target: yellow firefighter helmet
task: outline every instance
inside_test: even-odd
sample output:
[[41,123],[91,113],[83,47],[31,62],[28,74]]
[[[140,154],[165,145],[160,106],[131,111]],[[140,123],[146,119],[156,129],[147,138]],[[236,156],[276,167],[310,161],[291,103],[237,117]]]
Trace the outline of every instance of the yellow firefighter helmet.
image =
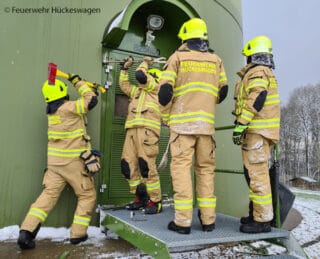
[[67,96],[67,85],[63,82],[57,79],[55,79],[55,84],[49,84],[48,80],[45,81],[42,87],[42,92],[46,102],[48,103],[62,98],[66,96]]
[[242,54],[245,56],[251,56],[258,53],[272,54],[272,44],[270,39],[266,36],[258,36],[249,40],[245,45],[242,51]]
[[207,27],[205,21],[199,18],[193,18],[189,20],[182,25],[178,34],[178,37],[183,41],[190,39],[197,38],[208,40]]

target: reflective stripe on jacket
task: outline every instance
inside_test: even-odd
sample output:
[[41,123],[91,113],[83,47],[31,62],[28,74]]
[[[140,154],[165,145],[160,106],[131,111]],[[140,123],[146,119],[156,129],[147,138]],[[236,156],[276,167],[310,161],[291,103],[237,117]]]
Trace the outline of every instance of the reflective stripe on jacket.
[[88,110],[88,105],[92,98],[92,97],[96,95],[90,87],[85,84],[77,88],[77,89],[81,96],[78,100],[72,101],[65,101],[65,103],[61,105],[55,113],[48,115],[48,165],[64,165],[69,163],[73,160],[79,158],[80,153],[88,149],[91,149],[90,142],[90,138],[86,133],[85,117],[84,117]]
[[[237,83],[235,89],[235,109],[234,113],[237,118],[237,121],[243,124],[248,124],[248,132],[256,133],[261,135],[276,142],[279,140],[280,118],[280,98],[279,98],[277,82],[271,69],[265,66],[248,64],[241,71],[237,72],[241,79]],[[262,91],[267,91],[267,96],[262,108],[259,112],[254,108],[254,104],[257,98]]]
[[215,118],[215,108],[219,95],[219,89],[227,84],[227,79],[222,60],[215,54],[190,50],[183,44],[169,59],[166,65],[166,69],[162,74],[160,82],[160,86],[167,84],[173,85],[173,97],[169,103],[165,106],[160,106],[161,115],[163,120],[169,125],[170,129],[179,134],[199,134],[210,135],[214,134]]
[[130,99],[130,103],[128,109],[128,113],[125,125],[125,128],[145,127],[150,129],[154,131],[159,137],[160,133],[161,124],[160,119],[160,113],[158,101],[158,95],[159,85],[153,77],[147,73],[148,66],[147,66],[146,62],[142,62],[137,69],[143,71],[147,77],[147,83],[145,84],[134,85],[129,82],[128,73],[125,69],[120,71],[119,84],[121,89]]

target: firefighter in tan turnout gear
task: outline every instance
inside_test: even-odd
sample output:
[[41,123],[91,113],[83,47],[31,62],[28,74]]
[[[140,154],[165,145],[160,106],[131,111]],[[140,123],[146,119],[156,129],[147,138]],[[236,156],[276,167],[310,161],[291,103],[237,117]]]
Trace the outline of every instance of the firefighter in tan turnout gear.
[[87,229],[89,225],[96,200],[96,193],[94,184],[93,175],[100,169],[99,159],[100,155],[99,151],[91,150],[90,139],[86,132],[85,114],[90,110],[95,107],[98,101],[95,89],[88,86],[81,79],[77,74],[69,78],[81,96],[78,100],[70,102],[65,83],[57,79],[51,85],[47,80],[43,85],[42,92],[47,103],[46,111],[48,118],[48,147],[47,166],[43,180],[43,190],[41,194],[31,206],[20,228],[18,243],[21,249],[35,248],[35,238],[41,226],[45,221],[48,215],[55,205],[66,184],[69,184],[73,189],[78,199],[77,205],[70,231],[70,243],[75,244],[87,240]]
[[269,38],[265,36],[259,36],[250,40],[246,43],[242,52],[247,58],[247,64],[238,74],[241,80],[236,84],[235,93],[235,111],[233,112],[236,117],[236,125],[233,134],[233,140],[235,144],[241,145],[245,177],[249,187],[249,216],[241,218],[240,232],[250,233],[271,232],[271,227],[270,222],[273,218],[273,214],[272,195],[269,176],[269,167],[270,149],[279,139],[280,117],[280,102],[277,84],[275,77],[272,71],[274,67],[271,42]]
[[170,127],[170,149],[172,158],[170,167],[174,193],[174,201],[175,215],[174,220],[169,223],[168,229],[183,234],[190,234],[193,210],[193,190],[191,172],[193,157],[194,155],[194,168],[196,180],[196,198],[198,209],[198,215],[203,231],[207,232],[214,230],[216,216],[215,212],[216,200],[214,193],[215,147],[214,133],[215,119],[215,105],[222,102],[228,93],[227,79],[222,61],[219,56],[210,52],[206,25],[204,21],[198,18],[193,18],[183,24],[177,36],[182,40],[182,44],[176,52],[170,57],[162,74],[158,96],[163,120]]
[[136,196],[135,200],[125,207],[129,210],[135,210],[144,209],[145,214],[156,214],[162,211],[160,180],[156,166],[156,160],[158,153],[158,144],[160,133],[160,111],[157,96],[159,88],[158,81],[161,75],[161,71],[155,68],[150,68],[153,62],[151,57],[144,57],[143,62],[136,68],[135,75],[139,84],[137,86],[129,83],[128,68],[133,64],[133,59],[131,56],[122,63],[119,81],[121,90],[129,97],[130,101],[127,118],[125,123],[126,135],[121,158],[121,169],[122,173],[129,183],[130,192]]

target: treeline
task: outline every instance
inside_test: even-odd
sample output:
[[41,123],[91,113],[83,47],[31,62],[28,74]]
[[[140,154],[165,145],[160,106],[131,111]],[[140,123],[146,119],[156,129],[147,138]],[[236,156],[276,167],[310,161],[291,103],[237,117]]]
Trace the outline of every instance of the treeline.
[[294,90],[291,95],[287,104],[281,108],[281,120],[280,143],[280,177],[281,181],[286,182],[294,177],[307,176],[320,181],[320,98],[320,84],[315,85],[308,85]]

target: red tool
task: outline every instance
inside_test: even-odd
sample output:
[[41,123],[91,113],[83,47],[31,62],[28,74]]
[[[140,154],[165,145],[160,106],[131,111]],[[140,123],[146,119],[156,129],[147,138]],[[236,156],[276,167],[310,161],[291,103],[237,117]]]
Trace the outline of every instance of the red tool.
[[55,83],[55,79],[57,71],[57,65],[53,63],[49,63],[48,66],[48,80],[49,84],[54,85]]
[[[63,72],[57,69],[57,65],[53,63],[49,63],[48,66],[48,80],[49,84],[55,84],[55,80],[56,76],[59,76],[68,79],[70,78],[71,74]],[[87,85],[93,88],[98,88],[101,93],[105,93],[106,91],[106,89],[102,86],[98,84],[85,81]]]

